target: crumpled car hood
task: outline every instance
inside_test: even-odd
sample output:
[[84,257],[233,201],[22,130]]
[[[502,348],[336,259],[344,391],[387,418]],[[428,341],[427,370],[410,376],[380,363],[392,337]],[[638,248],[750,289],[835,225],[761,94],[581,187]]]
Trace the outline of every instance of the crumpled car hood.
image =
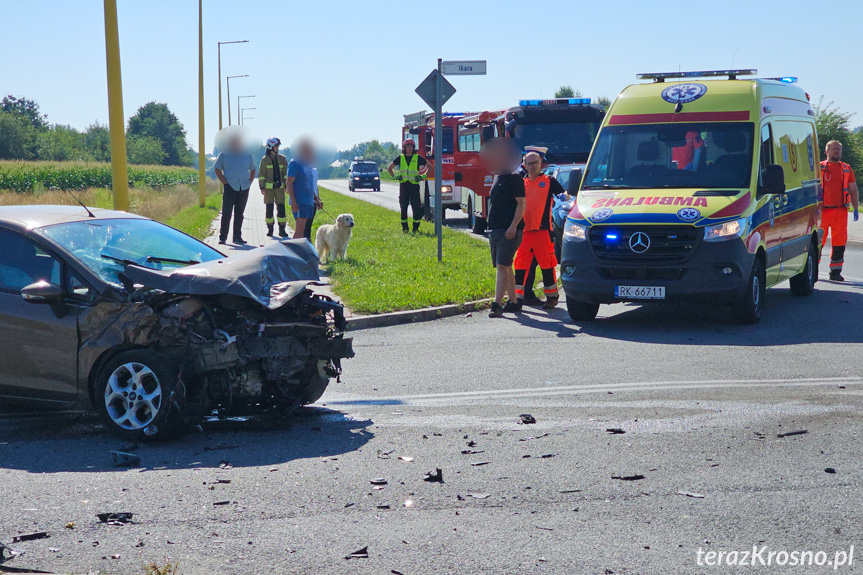
[[135,265],[126,266],[124,273],[133,283],[170,293],[192,295],[211,295],[228,294],[251,299],[270,309],[277,309],[288,302],[310,285],[321,285],[318,269],[318,256],[314,248],[306,239],[276,242],[236,255],[176,269],[166,270],[156,270]]

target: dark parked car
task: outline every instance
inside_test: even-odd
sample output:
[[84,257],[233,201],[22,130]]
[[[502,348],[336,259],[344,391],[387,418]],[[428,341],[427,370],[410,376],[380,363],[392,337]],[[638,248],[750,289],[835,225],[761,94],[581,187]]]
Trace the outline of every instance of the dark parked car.
[[354,160],[350,166],[348,174],[349,191],[355,191],[359,189],[370,189],[374,191],[380,191],[380,173],[378,165],[374,161],[366,160]]
[[168,226],[129,213],[67,206],[15,206],[0,208],[0,400],[58,407],[88,406],[96,410],[112,430],[135,436],[166,436],[180,429],[184,421],[213,413],[285,413],[321,398],[331,378],[339,376],[341,359],[353,356],[350,339],[343,337],[345,322],[341,305],[308,289],[319,280],[315,250],[304,240],[276,242],[231,258]]

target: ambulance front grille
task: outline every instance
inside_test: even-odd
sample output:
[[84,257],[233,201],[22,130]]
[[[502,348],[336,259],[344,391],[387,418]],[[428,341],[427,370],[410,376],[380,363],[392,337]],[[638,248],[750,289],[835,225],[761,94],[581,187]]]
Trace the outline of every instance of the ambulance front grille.
[[[690,258],[701,238],[701,230],[692,226],[683,225],[667,226],[627,226],[595,225],[590,228],[589,237],[592,250],[597,260],[607,262],[649,265],[663,265],[684,262]],[[630,240],[638,233],[645,234],[649,240],[649,246],[643,252],[634,251],[630,245]],[[642,245],[636,245],[637,249],[642,249]],[[634,243],[639,244],[636,237]]]

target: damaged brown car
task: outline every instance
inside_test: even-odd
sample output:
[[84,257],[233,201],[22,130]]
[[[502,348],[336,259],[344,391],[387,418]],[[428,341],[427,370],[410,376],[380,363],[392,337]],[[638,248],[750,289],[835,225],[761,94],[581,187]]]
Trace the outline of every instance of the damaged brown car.
[[187,423],[207,416],[264,413],[280,417],[321,398],[331,378],[340,376],[342,359],[353,357],[351,340],[343,335],[346,326],[342,305],[313,290],[319,283],[317,254],[306,240],[275,242],[229,258],[207,245],[168,226],[128,213],[68,206],[13,206],[0,208],[0,403],[25,403],[57,408],[88,407],[96,410],[112,430],[136,436],[168,436]]

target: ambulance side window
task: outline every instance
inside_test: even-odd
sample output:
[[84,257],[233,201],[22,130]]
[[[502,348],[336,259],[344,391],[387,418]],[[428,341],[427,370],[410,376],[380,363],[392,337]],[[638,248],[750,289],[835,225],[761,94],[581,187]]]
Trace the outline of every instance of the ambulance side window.
[[759,186],[762,185],[763,179],[767,166],[774,163],[774,154],[772,133],[771,124],[765,123],[761,130],[761,145],[759,171]]

